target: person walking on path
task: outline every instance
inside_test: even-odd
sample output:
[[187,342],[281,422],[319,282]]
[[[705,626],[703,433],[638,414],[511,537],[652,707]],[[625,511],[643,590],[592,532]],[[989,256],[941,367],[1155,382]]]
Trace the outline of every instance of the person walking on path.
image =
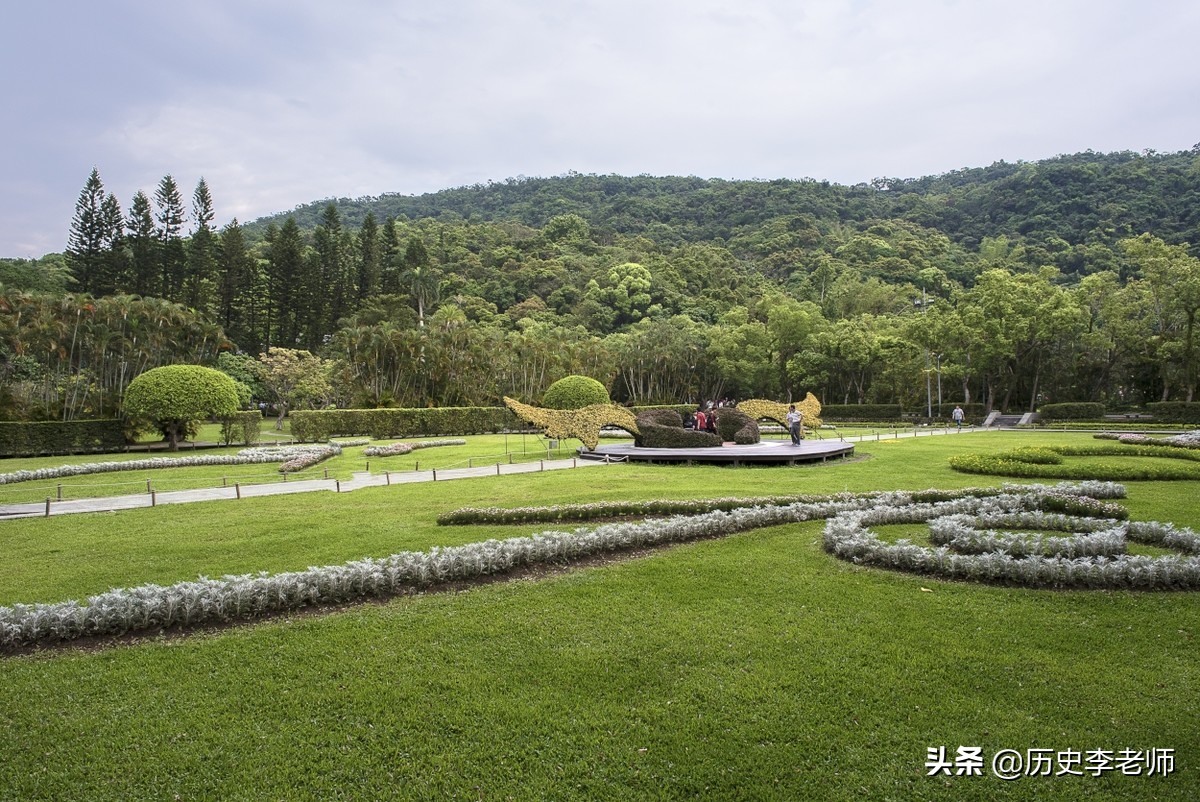
[[965,415],[961,407],[956,405],[952,412],[952,419],[960,430],[962,427]]
[[797,409],[794,403],[789,408],[786,418],[793,445],[799,445],[802,438],[802,423],[803,415]]

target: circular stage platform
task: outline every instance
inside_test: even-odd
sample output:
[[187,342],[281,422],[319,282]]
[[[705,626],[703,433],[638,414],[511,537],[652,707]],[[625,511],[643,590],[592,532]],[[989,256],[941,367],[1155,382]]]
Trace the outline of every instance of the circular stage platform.
[[703,448],[643,448],[630,444],[602,445],[593,451],[581,449],[577,452],[581,458],[612,461],[639,461],[655,463],[679,463],[677,462],[738,465],[746,464],[795,465],[851,456],[854,452],[854,444],[836,440],[806,440],[796,447],[788,441],[765,441],[751,445],[725,444],[721,447]]

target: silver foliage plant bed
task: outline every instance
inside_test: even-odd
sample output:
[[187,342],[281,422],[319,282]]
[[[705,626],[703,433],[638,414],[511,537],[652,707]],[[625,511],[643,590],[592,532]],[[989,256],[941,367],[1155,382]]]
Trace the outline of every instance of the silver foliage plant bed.
[[[934,503],[913,500],[929,493],[896,492],[835,498],[777,506],[743,507],[694,515],[611,524],[414,552],[277,574],[261,573],[113,590],[80,601],[0,607],[0,647],[10,650],[85,637],[105,637],[246,620],[313,606],[402,595],[453,582],[471,581],[531,566],[568,563],[601,554],[723,536],[759,528],[827,518],[825,546],[833,554],[860,564],[920,572],[951,578],[1069,588],[1200,589],[1200,541],[1194,533],[1165,524],[1127,524],[1107,516],[1120,508],[1101,499],[1123,498],[1124,487],[1110,483],[1086,482],[1079,484],[1008,486],[998,495],[993,489]],[[991,524],[1009,526],[1022,514],[1030,527],[1063,529],[1088,538],[1115,532],[1186,552],[1188,557],[1139,558],[1125,555],[1070,558],[1033,553],[1061,551],[1056,544],[1022,545],[1025,558],[1001,551],[960,555],[947,546],[927,548],[901,542],[886,544],[869,531],[871,525],[933,521],[959,515],[940,524],[942,538],[993,536],[978,530]],[[1065,507],[1085,515],[1046,513]]]
[[410,453],[415,450],[436,447],[458,445],[465,445],[467,441],[463,439],[448,439],[444,440],[409,442],[400,442],[385,446],[371,446],[365,449],[363,455],[367,457],[374,457],[400,456]]
[[319,444],[315,445],[298,445],[254,447],[242,449],[235,455],[200,455],[181,457],[159,457],[142,459],[74,464],[0,474],[0,485],[29,481],[60,478],[112,472],[206,466],[281,463],[280,472],[289,472],[301,469],[341,453],[341,447],[335,444]]

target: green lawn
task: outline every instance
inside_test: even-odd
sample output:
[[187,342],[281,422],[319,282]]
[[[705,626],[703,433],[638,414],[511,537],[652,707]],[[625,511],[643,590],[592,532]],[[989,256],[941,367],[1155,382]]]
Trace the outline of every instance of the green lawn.
[[[822,552],[819,522],[761,530],[549,576],[418,596],[160,641],[0,658],[0,799],[274,799],[1200,799],[1200,661],[1197,657],[1200,601],[1194,594],[1038,591],[959,584],[853,567]],[[0,604],[79,598],[110,587],[261,570],[276,571],[538,531],[544,527],[436,527],[436,516],[462,506],[547,504],[623,498],[689,498],[999,484],[1004,479],[956,474],[945,465],[948,455],[1025,445],[1086,442],[1086,434],[989,433],[863,443],[859,460],[796,468],[734,468],[630,465],[382,488],[0,523]],[[928,747],[1028,750],[1175,749],[1175,773],[1167,777],[1027,777],[1006,783],[993,777],[925,777]],[[1200,482],[1129,483],[1134,518],[1200,523]],[[484,456],[496,447],[488,438],[473,438],[463,452]],[[450,448],[416,452],[405,459],[453,458]]]

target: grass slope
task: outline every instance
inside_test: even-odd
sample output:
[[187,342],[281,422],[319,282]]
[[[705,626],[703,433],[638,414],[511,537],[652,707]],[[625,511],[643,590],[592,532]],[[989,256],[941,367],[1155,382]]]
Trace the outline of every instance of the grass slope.
[[[0,659],[0,799],[1069,799],[1190,799],[1199,796],[1197,600],[1192,594],[1064,593],[953,584],[847,566],[821,551],[819,523],[763,530],[546,578],[490,585],[160,642]],[[858,448],[866,461],[787,469],[628,466],[306,496],[0,523],[0,603],[59,600],[111,586],[259,569],[276,570],[532,531],[530,527],[436,528],[437,514],[463,505],[552,503],[610,498],[692,497],[985,484],[988,478],[957,475],[945,467],[948,454],[1036,443],[1081,442],[1078,435],[985,435],[871,443]],[[925,778],[926,748],[940,745],[1021,749],[1176,749],[1176,772],[1168,777],[1030,777],[1007,783],[988,777]],[[1197,482],[1130,484],[1129,508],[1138,517],[1197,524]]]

